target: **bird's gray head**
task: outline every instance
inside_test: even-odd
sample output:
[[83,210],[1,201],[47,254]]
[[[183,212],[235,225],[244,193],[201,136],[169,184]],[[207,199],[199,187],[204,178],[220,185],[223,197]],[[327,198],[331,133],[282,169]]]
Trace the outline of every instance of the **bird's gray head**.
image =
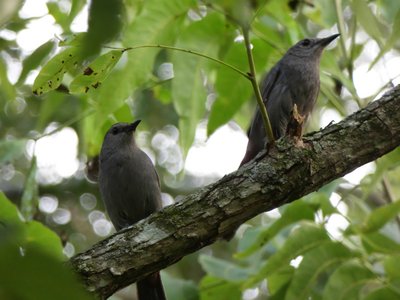
[[111,126],[111,127],[107,132],[104,139],[100,156],[105,155],[109,155],[113,152],[117,150],[123,149],[124,146],[127,146],[135,143],[133,133],[136,129],[141,120],[137,120],[132,123],[117,123]]
[[319,59],[324,48],[341,34],[335,34],[325,38],[304,39],[300,41],[288,50],[286,55],[294,57],[299,57],[303,59],[306,58],[312,58]]

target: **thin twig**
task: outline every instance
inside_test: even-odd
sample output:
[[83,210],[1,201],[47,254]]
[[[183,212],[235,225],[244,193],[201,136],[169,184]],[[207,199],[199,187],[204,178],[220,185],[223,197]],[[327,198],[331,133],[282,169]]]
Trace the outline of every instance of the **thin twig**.
[[271,124],[268,115],[266,108],[263,101],[259,86],[257,81],[254,61],[249,37],[249,32],[248,28],[243,28],[243,35],[249,63],[250,71],[250,78],[256,98],[261,114],[263,121],[264,126],[269,142],[273,143],[275,140],[273,133]]
[[237,68],[236,67],[216,58],[207,55],[196,51],[177,47],[157,44],[158,45],[141,45],[130,47],[124,49],[125,51],[138,49],[145,48],[159,48],[177,51],[191,54],[202,57],[215,62],[219,64],[229,68],[234,71],[251,81],[251,77],[246,73]]

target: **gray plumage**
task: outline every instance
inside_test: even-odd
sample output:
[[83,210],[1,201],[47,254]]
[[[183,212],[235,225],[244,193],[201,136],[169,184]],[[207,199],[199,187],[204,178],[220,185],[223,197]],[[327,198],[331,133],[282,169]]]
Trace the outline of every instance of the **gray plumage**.
[[99,179],[100,189],[108,214],[116,229],[119,230],[132,224],[146,217],[161,208],[161,195],[158,176],[154,167],[150,159],[136,144],[133,134],[139,122],[135,122],[131,124],[123,123],[114,124],[107,132],[103,143],[100,155],[100,168]]
[[[306,121],[314,106],[318,96],[320,86],[319,71],[320,58],[323,50],[329,43],[340,35],[336,34],[329,37],[321,39],[305,39],[299,42],[288,50],[278,63],[272,68],[261,84],[261,92],[270,120],[274,136],[277,140],[286,133],[287,126],[292,114],[294,104],[296,104],[298,113],[304,117]],[[248,133],[249,138],[246,153],[240,165],[246,163],[255,157],[265,146],[268,141],[266,136],[262,118],[259,108],[257,108]]]
[[[155,169],[150,159],[135,143],[134,133],[140,120],[130,123],[118,123],[113,125],[108,131],[105,136],[99,158],[99,181],[100,191],[108,214],[115,228],[118,230],[133,224],[162,208],[159,179]],[[159,274],[155,273],[138,282],[137,286],[139,299],[144,300],[160,300],[165,298]]]

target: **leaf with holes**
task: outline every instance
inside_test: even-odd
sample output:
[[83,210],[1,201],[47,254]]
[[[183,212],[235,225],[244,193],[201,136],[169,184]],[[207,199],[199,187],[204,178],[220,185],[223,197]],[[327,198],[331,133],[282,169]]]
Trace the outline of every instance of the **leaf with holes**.
[[113,50],[109,52],[102,55],[97,58],[90,64],[85,69],[85,70],[72,81],[70,87],[70,93],[87,93],[92,90],[97,89],[107,77],[110,73],[121,57],[125,50]]
[[32,87],[33,93],[37,95],[41,95],[50,91],[58,88],[62,82],[64,75],[78,63],[78,56],[79,48],[74,47],[70,47],[61,52],[48,61],[46,65],[42,69],[36,78]]

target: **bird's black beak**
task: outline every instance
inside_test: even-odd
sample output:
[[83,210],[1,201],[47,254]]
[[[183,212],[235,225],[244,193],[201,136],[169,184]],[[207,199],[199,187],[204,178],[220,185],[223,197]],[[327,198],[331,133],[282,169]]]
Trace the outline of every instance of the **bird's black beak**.
[[142,120],[137,120],[133,122],[134,123],[129,124],[127,128],[127,132],[131,132],[135,131],[137,127],[141,121]]
[[339,34],[335,34],[328,37],[324,38],[323,38],[318,41],[318,44],[322,46],[322,47],[326,47],[329,44],[339,36],[341,35]]

